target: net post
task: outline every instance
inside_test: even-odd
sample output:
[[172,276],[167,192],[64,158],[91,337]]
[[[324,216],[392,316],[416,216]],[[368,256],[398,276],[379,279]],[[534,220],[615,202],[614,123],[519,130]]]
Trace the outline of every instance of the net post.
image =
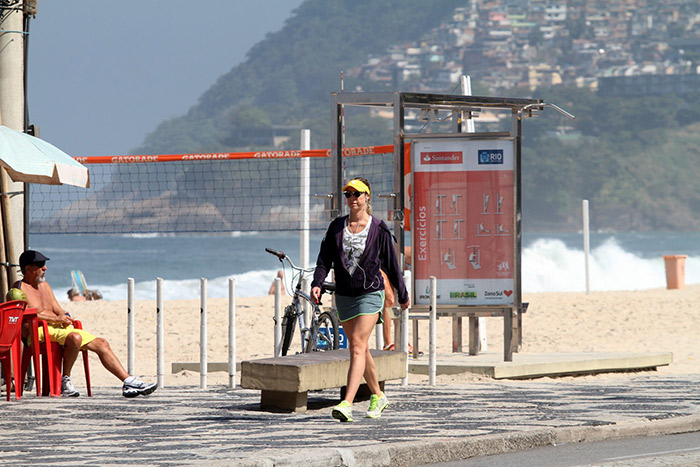
[[[310,200],[310,157],[300,157],[300,204],[301,208],[300,225],[300,264],[302,268],[309,268],[309,252]],[[300,144],[302,152],[310,150],[310,129],[301,129]],[[304,311],[306,322],[310,323],[311,308],[307,302],[303,300],[302,304]],[[310,286],[309,280],[305,278],[302,283],[302,290],[308,293]]]

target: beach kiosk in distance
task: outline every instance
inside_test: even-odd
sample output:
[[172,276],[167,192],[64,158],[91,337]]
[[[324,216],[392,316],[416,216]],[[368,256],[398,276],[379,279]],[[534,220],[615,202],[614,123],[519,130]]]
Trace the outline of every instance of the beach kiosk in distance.
[[[436,277],[437,315],[453,317],[453,351],[461,351],[461,318],[469,317],[469,353],[478,354],[478,318],[484,316],[501,316],[504,320],[504,361],[513,361],[513,352],[519,350],[522,339],[520,317],[523,311],[521,284],[521,161],[522,121],[549,106],[573,119],[573,116],[554,105],[535,99],[506,98],[403,92],[374,93],[344,92],[332,94],[332,191],[329,195],[331,219],[342,213],[344,106],[355,106],[393,108],[393,192],[379,195],[393,199],[393,224],[399,252],[404,252],[407,232],[410,232],[412,253],[411,294],[411,313],[424,313],[430,309],[430,277]],[[466,123],[487,111],[510,113],[510,127],[498,131],[465,133]],[[448,131],[428,133],[406,131],[407,118],[453,122]]]

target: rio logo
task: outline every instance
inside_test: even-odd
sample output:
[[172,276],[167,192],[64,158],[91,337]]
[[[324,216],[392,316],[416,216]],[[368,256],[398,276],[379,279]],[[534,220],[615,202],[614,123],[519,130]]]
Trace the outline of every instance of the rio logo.
[[479,149],[478,152],[478,164],[504,164],[504,155],[502,149]]

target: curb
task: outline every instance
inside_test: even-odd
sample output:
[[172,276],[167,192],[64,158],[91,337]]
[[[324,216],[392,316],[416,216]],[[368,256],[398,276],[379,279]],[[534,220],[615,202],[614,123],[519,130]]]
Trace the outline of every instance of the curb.
[[643,420],[612,425],[590,426],[583,426],[527,431],[502,435],[483,435],[457,440],[443,440],[395,443],[388,445],[375,445],[352,448],[315,450],[311,452],[282,457],[241,459],[228,464],[243,467],[300,467],[333,466],[341,467],[376,466],[408,466],[457,461],[474,457],[491,455],[561,444],[582,443],[625,438],[677,434],[700,431],[700,414],[669,419],[657,420]]

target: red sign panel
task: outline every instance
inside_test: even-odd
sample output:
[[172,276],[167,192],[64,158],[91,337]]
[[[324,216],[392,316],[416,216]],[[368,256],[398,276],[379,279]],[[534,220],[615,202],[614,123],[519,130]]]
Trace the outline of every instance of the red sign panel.
[[412,233],[414,288],[414,300],[416,304],[429,304],[429,276],[437,276],[438,303],[453,305],[513,305],[514,227],[514,195],[513,140],[472,140],[458,141],[445,139],[413,142],[413,179]]

